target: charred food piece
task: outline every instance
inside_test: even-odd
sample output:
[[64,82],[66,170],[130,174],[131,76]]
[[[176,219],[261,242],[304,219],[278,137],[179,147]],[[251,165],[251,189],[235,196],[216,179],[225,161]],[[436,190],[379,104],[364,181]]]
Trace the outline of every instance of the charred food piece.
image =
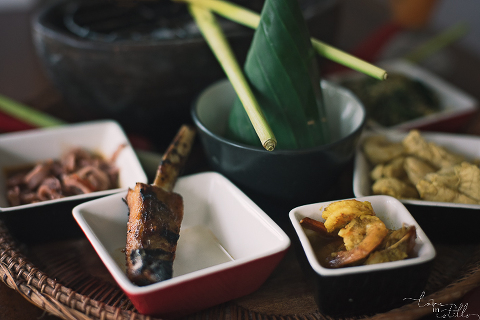
[[180,229],[183,218],[183,199],[180,195],[172,191],[177,179],[184,167],[187,158],[191,150],[195,135],[194,129],[188,126],[182,126],[164,155],[158,169],[153,185],[137,183],[134,189],[129,189],[125,200],[128,207],[129,215],[127,226],[126,258],[127,276],[135,284],[142,286],[169,279],[173,276],[173,263],[175,256],[177,244],[180,234]]
[[183,198],[178,194],[166,191],[156,186],[142,183],[137,183],[134,189],[128,190],[126,201],[129,207],[129,219],[127,227],[127,241],[126,245],[127,275],[131,281],[140,286],[146,285],[172,278],[173,271],[172,267],[179,237],[181,223],[183,218]]

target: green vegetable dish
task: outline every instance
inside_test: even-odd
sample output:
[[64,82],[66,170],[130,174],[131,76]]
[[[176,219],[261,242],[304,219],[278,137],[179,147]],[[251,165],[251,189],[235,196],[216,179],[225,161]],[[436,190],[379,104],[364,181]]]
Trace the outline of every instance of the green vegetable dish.
[[361,100],[365,107],[367,112],[367,116],[382,126],[389,127],[393,126],[438,112],[441,108],[438,96],[434,91],[420,80],[410,78],[402,74],[393,72],[389,74],[387,81],[379,81],[369,77],[365,77],[354,79],[344,80],[340,84],[349,89]]

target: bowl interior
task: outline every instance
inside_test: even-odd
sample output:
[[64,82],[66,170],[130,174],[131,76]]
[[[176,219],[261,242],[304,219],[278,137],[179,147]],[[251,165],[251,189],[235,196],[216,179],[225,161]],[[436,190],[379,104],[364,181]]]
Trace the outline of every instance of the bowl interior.
[[74,208],[73,214],[99,255],[121,287],[130,292],[149,292],[224,269],[236,266],[286,250],[290,243],[289,239],[281,229],[258,207],[237,188],[221,175],[213,172],[207,172],[179,179],[174,190],[183,196],[184,202],[184,217],[174,265],[174,274],[172,279],[144,287],[137,287],[128,280],[124,272],[125,258],[123,251],[126,241],[126,228],[128,210],[122,199],[126,194],[122,193],[84,203]]
[[[228,80],[222,80],[207,88],[201,95],[197,101],[193,110],[193,117],[197,124],[206,132],[216,138],[231,144],[242,145],[225,138],[225,133],[227,129],[228,119],[230,110],[236,97],[236,93]],[[324,99],[331,137],[331,142],[335,142],[351,134],[363,126],[365,119],[365,112],[362,105],[358,99],[347,90],[328,81],[322,80],[321,85],[323,91]],[[264,150],[262,148],[249,146],[244,146],[250,149]]]
[[369,197],[355,198],[360,201],[370,201],[376,214],[385,224],[389,229],[397,229],[401,228],[403,224],[414,225],[417,229],[417,237],[414,249],[414,258],[385,263],[361,266],[348,267],[336,269],[324,268],[317,260],[314,249],[303,228],[300,224],[300,220],[305,217],[309,217],[323,222],[324,220],[321,216],[324,208],[334,201],[318,203],[299,207],[292,210],[289,215],[306,255],[309,263],[316,273],[325,276],[335,276],[389,269],[426,263],[432,260],[435,256],[435,250],[432,244],[422,229],[415,220],[402,203],[393,197],[385,196],[371,196]]
[[269,199],[286,205],[290,208],[303,204],[327,200],[337,185],[340,177],[352,159],[365,122],[365,111],[361,103],[348,91],[323,80],[322,84],[328,120],[331,131],[332,142],[306,149],[284,150],[278,148],[271,152],[257,146],[252,146],[235,142],[224,137],[227,128],[229,112],[236,97],[236,93],[228,80],[223,80],[211,86],[202,93],[192,107],[192,117],[198,129],[200,138],[211,167],[224,175],[253,198],[264,200]]
[[[137,181],[147,182],[147,178],[134,151],[121,127],[114,121],[95,121],[45,129],[38,129],[0,135],[0,167],[2,171],[0,175],[0,211],[9,211],[57,202],[97,196],[123,190]],[[81,147],[93,152],[98,153],[108,159],[123,145],[126,145],[119,154],[115,163],[119,170],[119,188],[115,189],[68,197],[31,204],[9,207],[6,197],[6,174],[8,170],[45,161],[49,159],[59,159],[66,152],[76,147]]]

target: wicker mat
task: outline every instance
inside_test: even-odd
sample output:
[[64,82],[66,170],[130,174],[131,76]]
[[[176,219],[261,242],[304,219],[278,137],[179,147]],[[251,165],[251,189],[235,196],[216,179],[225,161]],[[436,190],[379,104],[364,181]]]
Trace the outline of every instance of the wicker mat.
[[[63,319],[154,319],[139,314],[111,277],[86,238],[73,239],[34,245],[19,245],[14,241],[5,225],[0,220],[0,277],[5,284],[45,311]],[[315,304],[311,288],[303,278],[301,268],[297,262],[293,246],[274,272],[259,290],[247,296],[215,307],[187,317],[187,319],[306,319],[333,319],[319,313]],[[425,300],[433,299],[436,303],[455,303],[472,289],[480,285],[480,245],[436,245],[437,255],[426,290]],[[364,319],[418,319],[434,312],[433,308],[421,307],[415,302],[382,314],[357,317]]]

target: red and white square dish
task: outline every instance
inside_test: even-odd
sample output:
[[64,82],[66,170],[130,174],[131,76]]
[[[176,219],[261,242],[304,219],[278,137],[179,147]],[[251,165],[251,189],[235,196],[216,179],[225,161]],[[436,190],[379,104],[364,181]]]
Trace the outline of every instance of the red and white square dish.
[[182,316],[249,294],[260,287],[282,259],[290,245],[290,239],[276,223],[241,191],[222,175],[214,172],[207,172],[180,178],[175,187],[174,191],[182,195],[184,202],[184,219],[182,223],[175,261],[173,278],[154,284],[142,287],[134,285],[125,275],[125,257],[122,251],[125,247],[128,209],[123,200],[127,193],[122,193],[91,201],[73,208],[73,215],[109,271],[140,313],[170,318]]

